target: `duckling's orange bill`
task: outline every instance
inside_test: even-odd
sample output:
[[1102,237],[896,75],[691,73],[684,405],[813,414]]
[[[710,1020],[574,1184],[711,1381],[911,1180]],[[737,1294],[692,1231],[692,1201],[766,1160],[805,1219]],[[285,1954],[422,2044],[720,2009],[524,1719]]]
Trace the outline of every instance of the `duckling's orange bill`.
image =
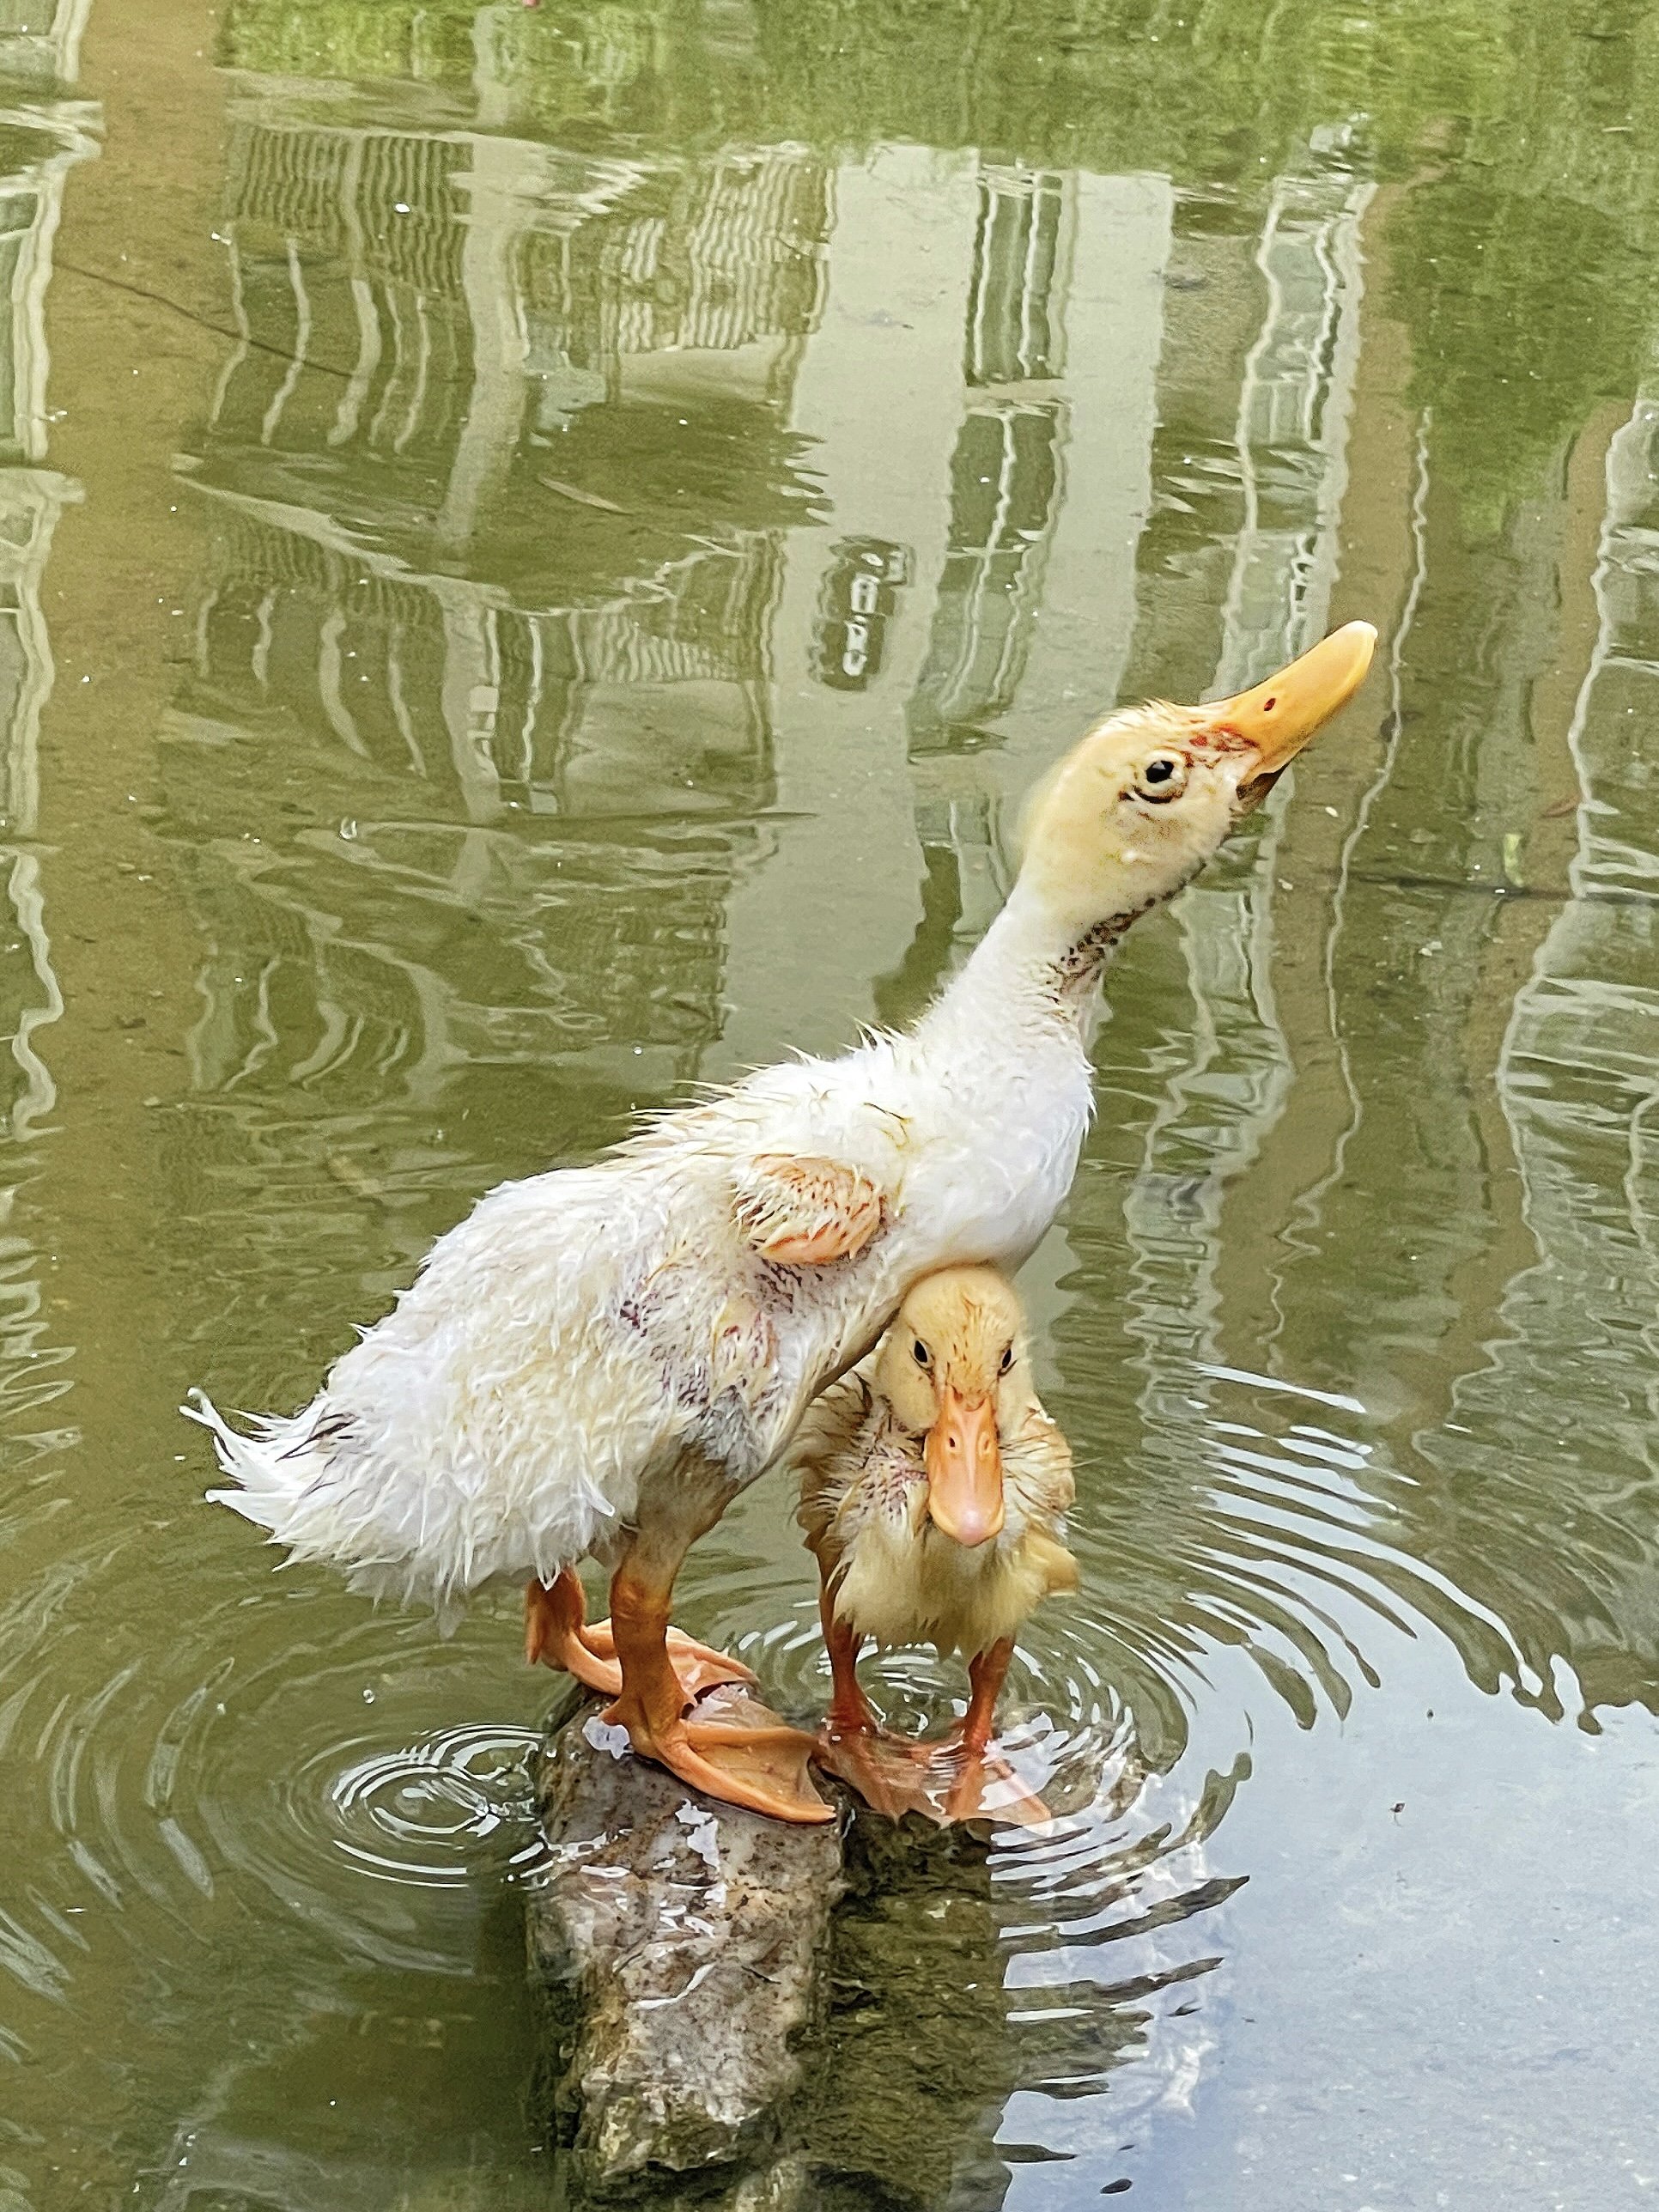
[[1241,738],[1259,757],[1259,774],[1276,775],[1352,696],[1370,671],[1377,632],[1370,623],[1356,620],[1337,629],[1273,677],[1247,692],[1194,709],[1195,731]]
[[988,1395],[969,1400],[948,1385],[940,1392],[939,1417],[927,1437],[924,1455],[928,1487],[927,1510],[941,1533],[971,1548],[995,1538],[1004,1525],[1003,1473],[994,1405]]

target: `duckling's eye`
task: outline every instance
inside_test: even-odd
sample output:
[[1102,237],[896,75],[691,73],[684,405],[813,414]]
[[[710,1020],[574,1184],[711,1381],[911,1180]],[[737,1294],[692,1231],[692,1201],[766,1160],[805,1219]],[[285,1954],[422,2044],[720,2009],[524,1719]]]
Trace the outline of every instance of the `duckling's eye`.
[[913,1345],[913,1355],[918,1365],[925,1369],[931,1364],[931,1355],[926,1345],[920,1340],[915,1340]]
[[1012,1345],[1005,1348],[1001,1355],[999,1365],[999,1373],[1006,1375],[1012,1368],[1014,1358],[1013,1348]]
[[1135,788],[1139,798],[1161,804],[1175,798],[1185,789],[1189,768],[1185,758],[1177,753],[1154,754],[1141,765],[1135,780]]

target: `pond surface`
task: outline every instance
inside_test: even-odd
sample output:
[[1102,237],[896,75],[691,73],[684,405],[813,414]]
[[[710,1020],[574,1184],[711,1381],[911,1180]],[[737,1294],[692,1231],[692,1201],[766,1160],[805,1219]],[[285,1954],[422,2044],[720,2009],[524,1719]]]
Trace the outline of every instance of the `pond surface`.
[[[564,0],[5,0],[1,10],[0,662],[5,1213],[0,1256],[0,2209],[326,2212],[551,2204],[560,2183],[530,2117],[520,1891],[538,1867],[524,1765],[552,1686],[521,1667],[514,1604],[482,1605],[453,1641],[273,1557],[199,1498],[210,1470],[180,1398],[289,1409],[486,1187],[592,1152],[697,1081],[918,1010],[996,910],[1016,795],[1092,715],[1121,698],[1235,690],[1354,615],[1383,633],[1368,691],[1199,886],[1127,942],[1098,1044],[1100,1115],[1071,1204],[1026,1273],[1047,1396],[1078,1452],[1083,1593],[1034,1620],[1011,1686],[1010,1732],[1052,1771],[1067,1838],[936,1861],[852,1918],[836,2065],[819,2084],[817,2203],[1051,2212],[1122,2194],[1167,2212],[1620,2207],[1659,2191],[1652,2046],[1659,2024],[1659,1516],[1653,1466],[1659,1259],[1659,17],[1635,0],[1259,8],[1253,1]],[[824,1697],[810,1575],[778,1480],[759,1485],[694,1556],[680,1617],[750,1655],[784,1703]],[[961,1688],[952,1670],[902,1656],[871,1672],[890,1711],[937,1723]]]

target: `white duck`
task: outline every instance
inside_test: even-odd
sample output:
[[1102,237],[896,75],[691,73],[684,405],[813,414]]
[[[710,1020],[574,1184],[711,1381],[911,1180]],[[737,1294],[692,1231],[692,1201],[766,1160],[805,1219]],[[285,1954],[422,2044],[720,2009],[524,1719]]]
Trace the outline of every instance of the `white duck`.
[[[305,1410],[234,1431],[200,1393],[195,1407],[234,1487],[212,1492],[301,1559],[334,1562],[361,1590],[452,1606],[495,1577],[527,1580],[528,1648],[608,1690],[635,1747],[712,1796],[796,1821],[831,1817],[805,1771],[813,1740],[792,1729],[749,1730],[687,1711],[700,1686],[748,1670],[681,1642],[682,1674],[667,1633],[672,1589],[686,1550],[779,1455],[817,1393],[867,1351],[918,1277],[959,1261],[1018,1267],[1042,1236],[1069,1188],[1091,1106],[1086,1036],[1107,955],[1132,920],[1179,890],[1366,673],[1376,632],[1357,622],[1334,634],[1266,685],[1205,708],[1152,706],[1109,718],[1058,764],[1030,813],[1022,871],[1006,906],[962,971],[909,1033],[874,1036],[838,1060],[802,1060],[757,1072],[709,1102],[678,1110],[593,1164],[501,1185],[439,1241],[397,1306],[339,1358]],[[611,1631],[586,1629],[573,1563],[590,1555],[611,1568]]]
[[[799,1519],[821,1572],[821,1613],[835,1686],[819,1748],[821,1761],[893,1818],[911,1808],[953,1820],[990,1808],[984,1783],[995,1780],[1000,1807],[1018,1817],[1046,1818],[1046,1809],[1000,1761],[987,1761],[999,1698],[1021,1626],[1044,1597],[1077,1587],[1077,1565],[1065,1545],[1064,1516],[1075,1495],[1071,1449],[1037,1397],[1030,1375],[1023,1310],[1014,1288],[997,1269],[976,1266],[943,1269],[913,1285],[877,1351],[818,1396],[804,1418],[789,1455],[801,1474]],[[884,1646],[924,1644],[967,1658],[972,1694],[961,1725],[939,1746],[885,1736],[857,1680],[857,1658],[866,1638]]]

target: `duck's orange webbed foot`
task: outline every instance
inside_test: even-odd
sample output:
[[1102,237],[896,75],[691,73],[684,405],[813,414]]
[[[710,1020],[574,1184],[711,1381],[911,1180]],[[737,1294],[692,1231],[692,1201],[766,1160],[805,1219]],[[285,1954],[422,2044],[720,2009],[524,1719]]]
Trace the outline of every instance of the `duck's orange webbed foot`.
[[571,1569],[564,1569],[548,1587],[534,1578],[526,1585],[525,1599],[525,1652],[527,1663],[544,1663],[556,1671],[567,1672],[597,1693],[615,1697],[621,1686],[620,1669],[612,1654],[596,1651],[585,1622],[585,1599],[580,1582]]
[[[670,1626],[665,1635],[669,1658],[685,1692],[688,1707],[710,1689],[724,1684],[758,1687],[758,1677],[743,1662]],[[614,1659],[617,1645],[609,1620],[593,1624],[586,1632],[589,1644],[605,1657]],[[620,1694],[620,1665],[617,1665],[615,1677],[617,1686],[612,1694]]]
[[719,1717],[653,1714],[643,1702],[623,1695],[604,1717],[627,1729],[635,1752],[658,1762],[690,1787],[714,1799],[791,1823],[821,1824],[835,1819],[834,1808],[812,1788],[808,1768],[816,1747],[815,1738],[781,1723],[764,1708],[747,1703],[721,1702]]
[[[570,1674],[595,1692],[615,1699],[622,1692],[622,1674],[610,1621],[586,1624],[583,1588],[573,1570],[564,1569],[549,1588],[532,1579],[526,1592],[526,1656],[530,1664],[540,1662]],[[720,1683],[757,1684],[757,1678],[744,1664],[670,1627],[665,1634],[668,1656],[683,1689],[687,1707],[708,1689]]]
[[688,1786],[712,1798],[787,1822],[813,1824],[832,1821],[836,1812],[812,1788],[807,1770],[815,1739],[786,1725],[766,1708],[732,1692],[714,1691],[708,1704],[687,1712],[684,1687],[669,1657],[666,1623],[674,1576],[684,1552],[683,1530],[638,1534],[613,1579],[611,1626],[623,1675],[621,1693],[604,1715],[607,1721],[625,1729],[635,1753],[658,1762]]

